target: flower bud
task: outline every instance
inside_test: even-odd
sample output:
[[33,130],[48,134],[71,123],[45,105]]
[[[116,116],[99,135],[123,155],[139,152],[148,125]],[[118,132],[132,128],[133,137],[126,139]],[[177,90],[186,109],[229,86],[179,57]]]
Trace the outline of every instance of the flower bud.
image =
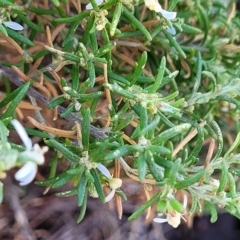
[[122,180],[118,178],[113,178],[109,180],[109,185],[111,189],[116,189],[121,187],[122,185]]

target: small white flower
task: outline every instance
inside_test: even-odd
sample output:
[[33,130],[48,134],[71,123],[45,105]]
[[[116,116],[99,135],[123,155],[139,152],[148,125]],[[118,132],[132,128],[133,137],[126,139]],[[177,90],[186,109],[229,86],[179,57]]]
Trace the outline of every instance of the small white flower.
[[157,11],[155,12],[160,12],[164,18],[169,19],[167,20],[172,20],[176,18],[177,13],[175,12],[170,12],[165,10],[161,8],[162,9],[160,9]]
[[122,180],[118,178],[113,178],[109,171],[108,170],[105,166],[99,163],[97,166],[98,170],[106,177],[108,178],[109,186],[112,189],[109,195],[105,198],[105,202],[108,202],[113,198],[116,191],[116,189],[120,188],[122,185]]
[[17,171],[17,173],[15,175],[15,179],[21,183],[18,183],[22,186],[29,184],[34,178],[37,172],[37,164],[29,161],[30,162],[25,163],[21,169]]
[[175,12],[165,11],[167,10],[162,9],[161,5],[159,4],[158,0],[144,0],[145,4],[149,9],[158,13],[161,13],[164,18],[171,20],[176,18],[177,13]]
[[77,100],[74,105],[76,111],[80,111],[81,107],[81,105]]
[[[176,211],[175,211],[171,213],[170,212],[166,213],[166,218],[154,218],[153,221],[159,223],[169,222],[167,223],[176,229],[179,225],[181,221],[181,218],[185,219],[182,216],[182,214]],[[161,214],[157,214],[160,216],[161,216]]]
[[20,170],[19,169],[15,175],[15,179],[19,181],[21,186],[23,186],[29,184],[34,178],[36,174],[37,170],[37,165],[39,164],[43,164],[44,162],[44,153],[48,151],[48,147],[46,146],[42,147],[42,148],[37,144],[36,143],[33,147],[31,140],[28,136],[24,128],[18,120],[12,120],[12,123],[17,132],[22,140],[26,148],[26,150],[18,154],[21,158],[25,158],[28,160],[27,161]]
[[23,27],[19,24],[15,22],[11,21],[6,21],[8,22],[3,22],[3,23],[5,26],[14,30],[19,30],[17,31],[23,30]]
[[169,28],[171,27],[167,27],[166,30],[172,35],[176,35],[176,29],[173,27]]
[[[168,223],[168,224],[175,228],[177,228],[181,222],[181,218],[185,220],[186,221],[182,213],[175,211],[177,210],[171,209],[172,210],[167,209],[165,215],[166,213],[166,218],[154,218],[153,221],[159,223],[169,222]],[[184,197],[183,206],[184,210],[185,210],[187,206],[187,197],[185,194]],[[157,215],[161,216],[163,214],[161,213]]]
[[[89,2],[86,6],[87,11],[88,10],[92,10],[93,8],[92,4],[90,3]],[[98,6],[102,4],[103,2],[103,0],[96,0],[96,3]]]

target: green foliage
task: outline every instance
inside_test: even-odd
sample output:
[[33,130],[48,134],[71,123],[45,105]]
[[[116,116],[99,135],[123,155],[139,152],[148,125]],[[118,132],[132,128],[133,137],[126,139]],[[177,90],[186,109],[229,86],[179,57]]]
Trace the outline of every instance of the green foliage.
[[[176,192],[182,191],[192,199],[188,214],[190,215],[206,206],[211,215],[211,222],[215,222],[217,218],[216,206],[221,207],[240,219],[238,182],[240,177],[239,162],[240,127],[239,123],[240,89],[240,53],[239,48],[240,34],[239,11],[229,19],[230,10],[235,1],[224,4],[220,1],[186,1],[170,0],[168,6],[168,11],[177,11],[177,18],[166,19],[163,12],[158,13],[147,8],[144,16],[140,15],[143,7],[149,1],[123,2],[111,0],[98,5],[95,0],[90,0],[91,6],[79,13],[65,6],[71,1],[51,0],[48,10],[38,6],[38,2],[20,7],[13,1],[0,1],[0,34],[6,39],[13,39],[23,54],[15,64],[26,73],[40,60],[39,70],[43,72],[45,81],[58,87],[58,95],[47,100],[43,94],[36,91],[30,82],[25,83],[12,75],[3,65],[10,67],[11,63],[2,61],[1,74],[7,78],[3,81],[6,94],[0,102],[1,117],[0,122],[0,178],[4,176],[6,170],[19,165],[21,149],[8,142],[8,131],[14,127],[9,123],[15,116],[16,109],[24,98],[29,95],[50,109],[59,109],[57,114],[71,122],[71,130],[76,130],[77,141],[40,130],[27,129],[28,135],[42,137],[45,143],[55,153],[49,167],[50,173],[47,180],[35,182],[40,186],[58,188],[66,184],[73,186],[70,190],[57,193],[58,197],[69,197],[77,194],[77,203],[80,208],[80,214],[77,222],[81,222],[85,214],[89,195],[100,199],[102,203],[106,202],[103,187],[109,188],[124,199],[125,195],[121,190],[121,180],[101,170],[101,166],[112,166],[116,159],[122,167],[122,174],[142,183],[156,186],[157,193],[130,216],[128,220],[134,220],[153,204],[157,203],[157,212],[179,216],[184,212],[184,205],[176,197]],[[49,34],[46,30],[47,25],[53,30],[61,27],[61,31],[51,45],[47,40],[37,52],[33,51],[42,33]],[[58,174],[57,167],[63,159],[69,159],[69,167],[64,171]],[[17,29],[17,22],[25,27],[23,33],[8,26],[10,20]],[[47,67],[42,59],[46,57],[53,60]],[[27,18],[31,14],[36,14],[39,22]],[[17,85],[18,89],[12,89],[6,79]],[[2,185],[0,181],[0,203],[2,200]],[[209,138],[216,144],[209,146]],[[30,71],[29,77],[34,77],[35,73]],[[41,122],[41,118],[36,113],[36,118]],[[105,123],[108,128],[104,129]]]

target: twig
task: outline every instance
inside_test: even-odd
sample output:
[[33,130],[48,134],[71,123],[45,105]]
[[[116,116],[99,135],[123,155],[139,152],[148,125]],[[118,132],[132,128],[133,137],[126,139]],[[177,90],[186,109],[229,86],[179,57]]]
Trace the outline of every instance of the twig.
[[[172,157],[176,156],[177,153],[190,141],[193,137],[197,135],[198,131],[197,132],[197,128],[196,128],[186,136],[178,145],[174,150],[172,156]],[[204,127],[206,125],[206,121],[204,121],[199,124],[200,127]]]
[[[21,78],[11,69],[0,64],[0,74],[4,75],[6,77],[13,83],[18,86],[20,86],[25,83],[22,78]],[[34,98],[41,103],[46,106],[49,104],[49,100],[43,95],[37,91],[32,87],[30,87],[27,93],[30,96]],[[102,130],[90,125],[90,134],[95,137],[99,139],[103,139],[107,138],[107,136]],[[70,121],[74,123],[74,121],[76,121],[80,124],[82,123],[82,119],[79,118],[74,115],[75,114],[70,113],[69,115],[64,117],[65,119]],[[66,110],[64,107],[60,106],[58,106],[58,114],[60,115]]]

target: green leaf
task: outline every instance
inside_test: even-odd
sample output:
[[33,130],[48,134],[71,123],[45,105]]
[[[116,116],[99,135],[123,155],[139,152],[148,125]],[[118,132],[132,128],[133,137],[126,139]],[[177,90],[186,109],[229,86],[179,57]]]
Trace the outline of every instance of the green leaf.
[[90,129],[90,109],[88,108],[82,107],[81,110],[83,118],[82,127],[81,125],[82,135],[82,142],[84,149],[84,150],[88,150],[89,146]]
[[85,18],[89,16],[91,12],[89,11],[85,11],[83,12],[79,13],[81,14],[77,14],[71,17],[58,18],[54,19],[54,22],[59,23],[70,23],[78,21],[82,21]]
[[8,0],[10,1],[6,0],[1,0],[0,5],[0,7],[3,7],[13,5],[13,0]]
[[[107,73],[109,78],[112,79],[120,84],[129,85],[129,81],[125,78],[124,77],[109,71]],[[100,67],[95,67],[96,73],[103,74],[103,69],[99,68]]]
[[206,76],[207,77],[211,80],[212,80],[214,86],[218,85],[217,84],[217,82],[216,78],[212,72],[208,71],[202,71],[202,75]]
[[0,121],[0,139],[1,143],[6,143],[7,141],[7,137],[9,133],[8,129],[6,127],[3,123],[4,122]]
[[76,55],[73,53],[71,53],[65,52],[63,56],[64,56],[65,59],[73,62],[77,64],[81,63],[80,62],[80,58]]
[[183,189],[188,187],[199,181],[207,172],[206,169],[201,169],[200,171],[193,175],[187,178],[186,179],[175,184],[175,188],[178,189]]
[[[161,166],[166,169],[171,169],[173,166],[174,162],[168,160],[164,158],[160,157],[156,155],[155,154],[154,159],[157,165],[158,164],[160,166]],[[179,172],[182,173],[184,173],[184,171],[180,165],[180,167]]]
[[210,219],[211,223],[213,223],[217,221],[218,216],[216,208],[213,203],[209,202],[210,201],[206,201],[204,202],[207,208],[209,209],[211,217]]
[[181,47],[171,34],[170,33],[169,34],[167,30],[163,29],[162,31],[165,36],[169,41],[170,44],[174,47],[181,57],[185,59],[186,58],[186,54],[185,53],[182,49]]
[[122,199],[122,200],[127,201],[127,198],[124,192],[118,189],[119,190],[116,190],[115,194],[119,195]]
[[122,2],[117,2],[113,15],[112,22],[110,26],[110,36],[114,36],[115,32],[116,32],[116,28],[119,22],[122,12],[122,6],[123,6]]
[[145,178],[146,174],[146,170],[147,164],[145,159],[145,155],[144,154],[140,154],[136,161],[137,161],[138,166],[139,176],[140,181],[143,181]]
[[240,179],[240,169],[234,168],[229,168],[229,172],[230,172],[235,175],[239,177]]
[[68,174],[69,173],[65,172],[64,173],[61,177],[60,179],[59,176],[55,178],[58,179],[55,183],[52,184],[52,188],[56,188],[60,187],[64,185],[68,182],[73,178],[73,176]]
[[87,195],[86,187],[87,185],[88,179],[84,173],[81,176],[80,181],[78,187],[78,206],[80,206],[84,203],[85,195]]
[[77,223],[80,223],[83,219],[85,215],[86,211],[88,195],[87,194],[87,190],[84,195],[84,197],[83,202],[82,202],[79,216],[77,220]]
[[75,111],[75,106],[72,104],[70,104],[60,115],[60,117],[64,118],[69,115],[74,111]]
[[[14,113],[16,108],[27,93],[28,90],[31,84],[31,82],[27,82],[20,87],[21,89],[18,93],[14,99],[12,99],[12,100],[6,111],[2,114],[1,119],[6,119],[4,118],[12,117]],[[16,92],[15,93],[16,95]]]
[[134,220],[141,214],[149,207],[158,200],[161,194],[161,192],[160,192],[155,195],[149,200],[145,203],[136,211],[128,218],[129,221],[133,221]]
[[92,14],[88,19],[87,24],[85,28],[84,33],[82,38],[82,42],[86,47],[90,39],[89,38],[90,32],[94,25],[95,18],[95,14]]
[[145,149],[149,150],[153,153],[157,155],[163,155],[170,154],[170,150],[167,148],[162,146],[156,145],[148,145],[150,146],[146,146]]
[[156,79],[154,83],[148,87],[147,88],[148,92],[150,93],[154,93],[159,89],[160,85],[161,85],[165,70],[166,66],[166,58],[164,57],[162,57],[161,61],[157,74]]
[[73,175],[81,175],[82,174],[84,170],[86,170],[85,166],[83,165],[79,165],[81,166],[78,166],[74,168],[72,168],[66,171],[68,174]]
[[7,105],[9,103],[14,99],[16,98],[16,97],[22,89],[24,86],[25,85],[23,85],[19,87],[7,95],[4,99],[0,101],[0,109]]
[[228,182],[229,190],[231,198],[234,198],[236,195],[236,187],[235,180],[233,176],[229,171],[228,173]]
[[140,131],[135,137],[142,135],[144,135],[149,132],[155,130],[159,123],[160,119],[161,118],[157,115],[156,115],[150,124],[149,124]]
[[[66,13],[65,12],[60,4],[59,0],[52,0],[51,1],[55,7],[57,11],[61,17],[66,17]],[[63,1],[60,0],[62,3]]]
[[182,160],[178,159],[174,162],[173,163],[173,164],[171,168],[167,177],[167,183],[170,187],[174,187],[178,174],[178,172],[180,167],[181,161]]
[[123,129],[130,124],[130,122],[134,119],[134,115],[131,115],[127,117],[120,122],[121,123],[117,125],[114,129],[115,131],[119,131]]
[[[119,110],[117,113],[117,117],[118,119],[125,116],[126,113],[130,106],[130,104],[128,100]],[[114,116],[113,117],[114,119]]]
[[202,206],[201,205],[198,198],[194,195],[190,195],[192,196],[192,202],[191,209],[189,211],[188,215],[190,216],[195,212],[197,211],[198,206]]
[[180,213],[182,213],[184,211],[184,207],[183,206],[179,201],[175,199],[171,199],[170,201],[169,199],[169,202],[173,209]]
[[168,11],[172,11],[175,7],[179,1],[180,0],[170,0],[168,7]]
[[184,33],[191,34],[195,34],[193,35],[198,34],[202,33],[202,30],[198,28],[196,28],[192,26],[186,24],[182,24],[181,26]]
[[57,150],[63,154],[66,158],[73,162],[79,163],[80,159],[79,156],[78,156],[72,152],[62,144],[55,140],[55,139],[52,138],[48,140],[45,140],[45,143],[51,147],[55,148]]
[[73,189],[62,192],[61,192],[54,194],[58,197],[69,197],[77,195],[78,191],[78,188],[73,188]]
[[228,167],[224,159],[221,163],[221,169],[222,173],[221,176],[220,183],[219,187],[217,191],[219,193],[225,190],[226,185],[228,180]]
[[79,42],[78,45],[78,51],[79,51],[81,56],[84,60],[87,64],[91,59],[91,56],[89,55],[88,50],[87,50],[85,45],[83,43]]
[[164,174],[164,169],[160,169],[162,168],[160,167],[155,163],[154,158],[152,152],[151,152],[148,150],[146,150],[145,153],[145,161],[146,161],[150,172],[153,176],[156,181],[161,182],[159,181],[163,180]]
[[57,11],[55,10],[48,9],[44,9],[37,7],[29,6],[28,9],[30,11],[37,14],[38,15],[53,15],[57,13]]
[[39,26],[34,23],[28,18],[23,15],[18,15],[19,18],[27,25],[32,29],[33,29],[38,32],[44,33],[45,32],[44,29],[43,29]]
[[[57,181],[62,179],[63,177],[63,179],[67,176],[68,176],[68,174],[65,172],[62,173],[57,176],[53,178],[50,178],[46,180],[42,181],[36,181],[35,184],[39,186],[50,186],[57,182]],[[74,176],[70,175],[69,176],[71,176],[71,178]]]
[[238,209],[232,204],[231,205],[227,205],[225,208],[226,212],[227,211],[234,216],[239,219],[240,219],[240,213]]
[[115,48],[115,44],[114,44],[110,42],[108,43],[107,43],[103,46],[98,49],[95,55],[95,58],[99,58],[104,56],[106,54],[110,52]]
[[186,163],[192,164],[190,163],[192,163],[192,159],[194,159],[199,153],[203,145],[204,141],[204,132],[202,127],[197,126],[198,133],[197,142],[196,146],[194,148],[191,152],[191,153],[186,161]]
[[143,129],[147,127],[148,123],[148,115],[147,108],[142,106],[140,106],[140,129]]
[[54,153],[53,157],[50,162],[49,164],[50,170],[49,177],[47,178],[51,179],[49,178],[54,178],[56,175],[58,160],[58,152],[56,151],[54,151]]
[[[25,129],[28,135],[34,136],[42,138],[50,138],[50,135],[49,134],[42,131],[38,131],[40,130],[25,128],[27,129]],[[12,129],[14,129],[13,126]]]
[[235,149],[239,146],[240,142],[240,131],[237,135],[237,136],[234,142],[229,149],[225,154],[224,156],[225,160],[234,150],[235,152]]
[[8,36],[8,34],[4,25],[2,24],[0,24],[0,31],[4,36]]
[[160,121],[164,124],[170,128],[175,127],[175,126],[164,114],[159,111],[158,110],[158,114],[160,117]]
[[161,200],[163,199],[159,200],[158,204],[157,205],[157,212],[161,213],[165,213],[167,205],[167,204],[166,200]]
[[223,138],[221,129],[218,124],[214,121],[212,123],[213,128],[215,131],[217,135],[218,139],[217,138],[218,142],[218,146],[217,151],[212,161],[218,158],[218,156],[219,158],[221,154],[223,149]]
[[72,89],[73,89],[77,91],[78,91],[79,85],[79,74],[80,74],[79,70],[79,66],[77,65],[73,65],[71,72],[72,82],[72,87],[71,85]]
[[27,45],[31,47],[34,46],[34,43],[27,38],[22,35],[21,35],[15,31],[11,29],[7,28],[6,29],[6,30],[8,34],[8,36],[12,38],[16,41],[18,41]]
[[181,133],[183,133],[187,131],[191,128],[191,124],[187,123],[184,123],[177,126],[171,128],[167,130],[166,130],[158,135],[157,137],[152,140],[152,144],[156,145],[164,142],[172,138]]
[[136,18],[134,16],[124,5],[123,7],[123,13],[127,19],[128,19],[130,23],[135,25],[143,34],[147,39],[147,40],[151,41],[152,39],[151,35],[141,22]]
[[93,176],[94,180],[94,185],[101,201],[103,203],[105,203],[105,197],[102,187],[100,180],[95,169],[91,169],[90,171],[92,176]]
[[139,123],[133,132],[131,136],[131,139],[134,139],[138,137],[139,136],[141,136],[141,132],[140,125]]
[[59,96],[57,97],[51,101],[48,105],[48,108],[51,109],[59,105],[65,101],[66,100],[63,96]]
[[209,19],[208,14],[205,8],[204,8],[199,4],[197,4],[197,9],[198,13],[197,15],[199,18],[200,26],[203,28],[204,36],[202,40],[202,45],[204,44],[207,38],[210,24],[209,23]]
[[89,83],[89,87],[93,87],[95,83],[95,77],[96,79],[95,73],[95,69],[94,65],[91,61],[89,62],[88,62],[89,80],[90,80]]
[[102,85],[105,87],[106,87],[113,92],[118,94],[124,97],[124,98],[131,99],[131,100],[135,99],[134,93],[133,95],[131,92],[130,92],[124,89],[115,83],[113,84],[109,84],[107,83]]
[[81,18],[71,24],[70,28],[69,28],[68,32],[65,36],[64,40],[62,44],[62,47],[65,47],[68,43],[73,37],[74,34],[82,20]]
[[136,83],[140,75],[141,75],[147,61],[147,53],[148,52],[144,51],[141,56],[137,64],[137,66],[134,71],[134,72],[131,77],[130,80],[130,86],[131,86]]
[[197,54],[198,52],[196,64],[197,66],[196,77],[194,79],[195,81],[192,93],[192,98],[195,95],[199,88],[201,83],[201,77],[202,65],[202,61],[201,54],[198,50]]
[[121,147],[120,147],[116,150],[112,152],[111,152],[105,156],[104,160],[108,161],[114,159],[114,158],[118,158],[124,156],[131,155],[129,154],[135,153],[139,151],[139,152],[143,152],[144,150],[142,146],[138,145],[126,145]]
[[[90,35],[90,41],[93,51],[94,55],[98,50],[98,41],[96,36],[96,32],[92,33]],[[96,58],[94,56],[93,60],[94,62]],[[108,63],[107,60],[106,63]]]

